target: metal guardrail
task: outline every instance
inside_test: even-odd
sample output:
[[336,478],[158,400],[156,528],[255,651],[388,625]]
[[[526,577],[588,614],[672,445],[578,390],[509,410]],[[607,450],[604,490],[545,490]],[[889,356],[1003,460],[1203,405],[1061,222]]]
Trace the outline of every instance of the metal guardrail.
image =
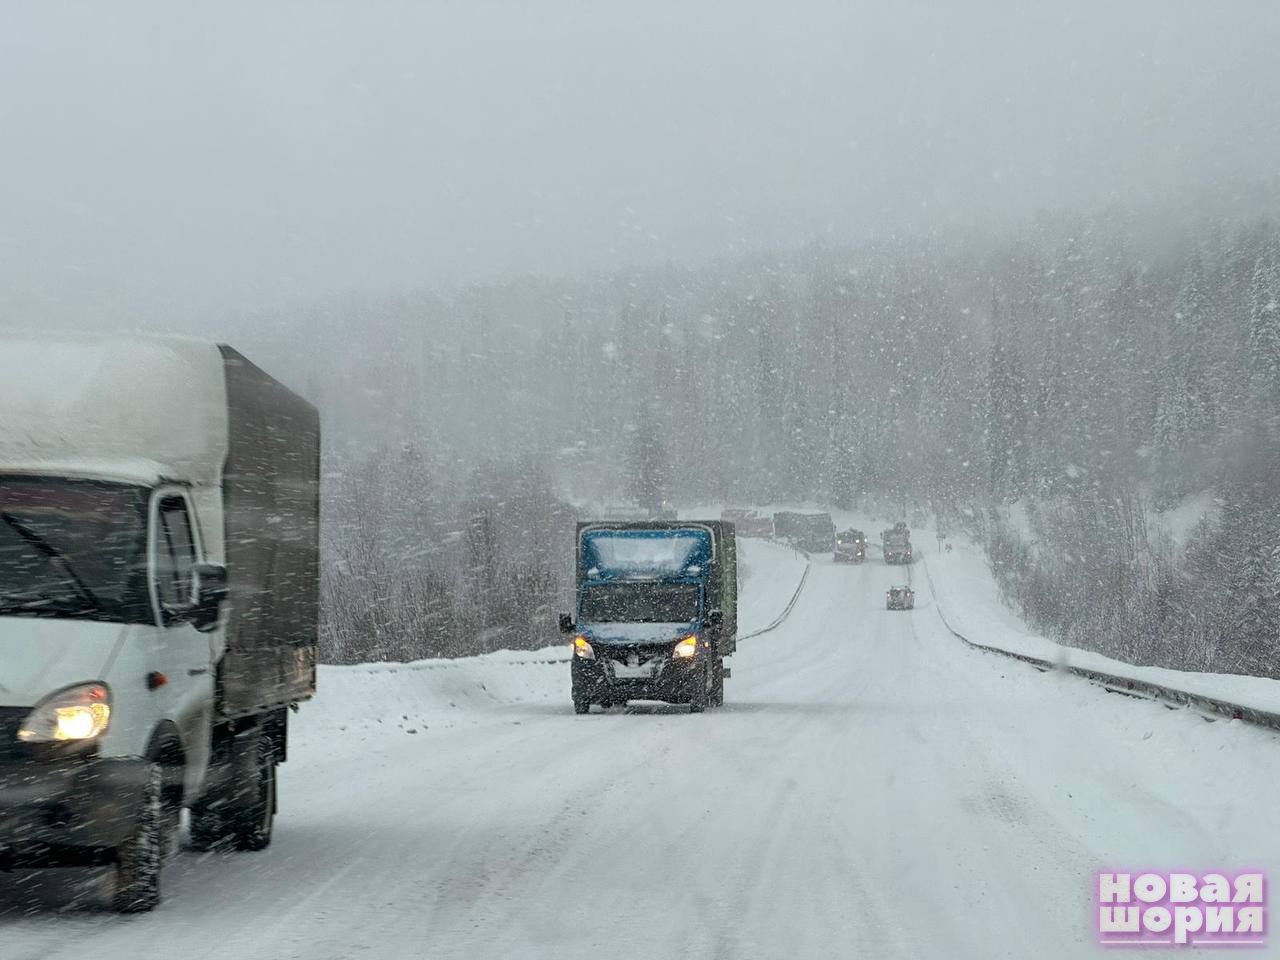
[[811,568],[808,555],[804,554],[806,561],[805,567],[797,587],[786,606],[776,619],[765,627],[739,637],[739,641],[750,639],[770,632],[780,626],[787,619],[797,603],[807,581]]
[[921,556],[920,560],[933,597],[933,606],[947,631],[970,647],[984,652],[997,654],[1026,663],[1044,672],[1059,670],[1071,673],[1112,692],[1158,702],[1172,709],[1180,707],[1196,710],[1210,720],[1221,718],[1234,719],[1271,730],[1280,731],[1280,714],[1235,703],[1227,700],[1138,679],[1052,661],[972,640],[953,628],[946,618],[938,599],[926,558]]

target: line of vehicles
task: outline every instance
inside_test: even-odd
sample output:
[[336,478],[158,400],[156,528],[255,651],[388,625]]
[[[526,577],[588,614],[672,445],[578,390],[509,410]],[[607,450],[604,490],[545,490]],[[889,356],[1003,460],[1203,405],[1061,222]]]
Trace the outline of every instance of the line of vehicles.
[[[811,553],[831,552],[835,563],[861,563],[867,560],[867,540],[864,532],[853,528],[837,531],[830,513],[775,512],[772,517],[765,517],[752,510],[730,509],[722,512],[722,520],[734,523],[745,536],[772,538]],[[909,529],[904,521],[899,521],[881,533],[881,549],[885,564],[898,565],[912,564],[914,558]],[[890,610],[908,610],[914,608],[914,591],[909,584],[893,585],[886,593],[886,608]]]
[[[619,518],[578,523],[576,540],[574,612],[559,615],[560,630],[571,637],[571,694],[575,713],[587,714],[592,706],[621,707],[636,699],[688,704],[693,713],[724,704],[724,681],[731,675],[724,661],[736,651],[738,583],[736,537],[777,539],[809,552],[832,552],[835,562],[862,563],[867,557],[866,534],[856,529],[837,532],[831,514],[779,511],[768,517],[751,510],[727,509],[718,520],[692,520]],[[905,523],[898,524],[884,535],[887,562],[911,562],[911,548]],[[915,598],[909,586],[895,586],[888,592],[887,607],[895,610],[912,608]]]
[[[141,913],[159,904],[161,869],[177,846],[182,811],[187,811],[193,848],[260,851],[270,845],[278,803],[276,767],[288,757],[289,712],[315,695],[319,614],[320,423],[314,407],[227,345],[173,337],[7,337],[0,343],[0,571],[0,868],[95,865],[111,867],[115,910]],[[574,612],[560,615],[560,628],[572,636],[571,691],[576,713],[642,699],[687,704],[694,713],[724,704],[727,658],[736,652],[738,596],[737,536],[773,538],[853,564],[866,561],[866,536],[858,530],[839,531],[826,513],[727,511],[717,520],[682,520],[667,504],[643,517],[578,523]],[[883,541],[900,563],[912,559],[904,523]]]
[[[720,520],[734,524],[739,536],[774,539],[810,553],[832,553],[834,562],[861,563],[867,559],[867,537],[863,531],[851,528],[837,531],[833,518],[827,513],[776,512],[770,517],[761,515],[754,510],[725,509]],[[899,521],[881,533],[881,548],[884,561],[889,564],[911,564],[914,554],[906,521]]]

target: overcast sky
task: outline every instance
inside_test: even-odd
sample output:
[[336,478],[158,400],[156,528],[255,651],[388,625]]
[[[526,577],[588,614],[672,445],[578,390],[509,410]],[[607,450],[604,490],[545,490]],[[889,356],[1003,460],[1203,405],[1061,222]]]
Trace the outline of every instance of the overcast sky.
[[1090,208],[1276,173],[1280,166],[1280,4],[1268,0],[1088,2],[665,2],[426,0],[84,2],[0,0],[0,307],[10,319],[71,310],[104,317],[249,309],[350,291],[395,291],[522,271],[565,272],[801,244],[824,234],[842,240],[976,216],[1022,216],[1040,207]]

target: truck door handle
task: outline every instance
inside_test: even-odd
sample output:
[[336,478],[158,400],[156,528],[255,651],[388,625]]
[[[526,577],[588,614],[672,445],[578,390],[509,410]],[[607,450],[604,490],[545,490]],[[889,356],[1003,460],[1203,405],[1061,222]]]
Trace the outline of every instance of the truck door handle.
[[198,676],[203,675],[209,673],[208,668],[192,668],[187,671],[189,676]]

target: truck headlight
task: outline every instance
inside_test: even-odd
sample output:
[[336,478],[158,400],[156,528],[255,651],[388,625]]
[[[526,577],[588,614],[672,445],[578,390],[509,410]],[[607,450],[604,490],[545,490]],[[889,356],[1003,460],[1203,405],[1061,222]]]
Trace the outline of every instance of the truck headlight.
[[676,658],[691,658],[696,656],[698,647],[698,637],[696,634],[684,637],[676,644],[673,650],[673,656]]
[[18,733],[18,740],[31,743],[84,741],[99,737],[109,726],[111,710],[109,689],[102,683],[88,683],[67,688],[51,695],[33,709],[24,721]]
[[575,657],[586,659],[595,659],[595,654],[591,645],[584,636],[579,635],[575,637],[572,643],[572,647]]

